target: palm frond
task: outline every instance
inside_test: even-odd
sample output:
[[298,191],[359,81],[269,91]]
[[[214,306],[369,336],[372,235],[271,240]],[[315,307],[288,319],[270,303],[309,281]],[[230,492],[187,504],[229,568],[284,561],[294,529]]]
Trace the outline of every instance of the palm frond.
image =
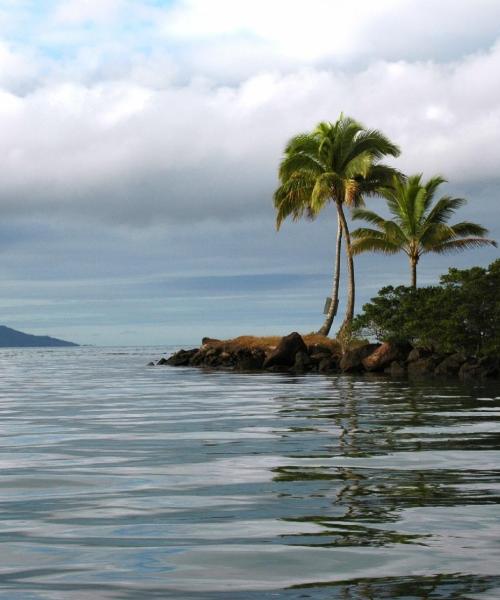
[[446,223],[456,210],[466,204],[466,200],[462,198],[453,198],[449,196],[442,196],[428,214],[425,220],[425,223]]
[[365,209],[353,209],[351,215],[354,220],[364,220],[368,222],[381,228],[383,228],[386,220],[376,213],[372,211]]
[[482,238],[474,238],[470,238],[451,240],[435,246],[430,251],[440,254],[459,252],[467,249],[488,246],[492,246],[497,247],[497,243],[493,240]]
[[378,230],[370,228],[363,228],[363,227],[355,230],[350,234],[352,239],[356,239],[372,238],[381,239],[381,240],[385,239],[385,232]]
[[322,173],[320,176],[316,177],[313,189],[311,190],[310,203],[312,211],[316,213],[320,211],[328,201],[332,198],[333,192],[336,186],[342,183],[337,174],[330,172]]
[[354,255],[369,251],[378,252],[386,254],[396,254],[401,251],[401,247],[398,245],[390,242],[385,239],[381,239],[377,237],[362,237],[353,241],[351,245],[351,250]]
[[371,157],[374,162],[388,155],[396,157],[400,155],[400,150],[398,146],[393,143],[383,134],[377,130],[360,130],[350,145],[349,151],[345,155],[344,160],[346,165],[352,160],[361,154],[367,152]]
[[276,211],[276,226],[278,230],[282,223],[286,218],[290,217],[294,220],[297,220],[305,214],[312,218],[314,214],[310,206],[310,199],[315,180],[311,177],[304,173],[298,173],[276,189],[274,196],[274,204]]
[[285,147],[285,155],[291,155],[300,152],[304,152],[313,155],[317,153],[318,145],[318,141],[315,136],[314,136],[309,133],[302,133],[295,136],[288,141]]
[[284,157],[279,168],[279,177],[282,182],[284,182],[292,176],[298,171],[305,171],[319,175],[324,171],[324,167],[321,163],[315,156],[301,152],[289,155]]
[[438,187],[447,181],[443,176],[437,175],[428,180],[428,181],[425,185],[426,193],[427,191],[426,198],[426,209],[431,205]]
[[394,221],[385,221],[384,225],[384,229],[386,240],[391,243],[397,244],[401,249],[407,240],[407,237],[399,225]]
[[485,237],[489,232],[489,230],[482,226],[478,224],[470,222],[461,222],[451,226],[451,227],[457,237],[473,236],[474,237]]

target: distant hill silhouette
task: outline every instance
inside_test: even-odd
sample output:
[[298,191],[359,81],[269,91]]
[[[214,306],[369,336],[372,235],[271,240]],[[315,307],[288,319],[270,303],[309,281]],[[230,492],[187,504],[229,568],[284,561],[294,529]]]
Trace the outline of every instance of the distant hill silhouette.
[[24,333],[5,326],[0,325],[0,347],[61,347],[78,346],[78,344],[46,336],[37,336]]

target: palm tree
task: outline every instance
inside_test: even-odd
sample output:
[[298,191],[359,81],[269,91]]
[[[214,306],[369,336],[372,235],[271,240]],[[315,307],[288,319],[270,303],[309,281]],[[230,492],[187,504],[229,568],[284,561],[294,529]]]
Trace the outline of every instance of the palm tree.
[[349,326],[353,318],[355,297],[355,286],[354,267],[349,229],[343,208],[344,204],[350,207],[363,205],[363,197],[377,193],[380,187],[388,184],[397,171],[378,162],[386,155],[399,156],[400,150],[378,130],[368,130],[351,118],[341,115],[335,123],[320,122],[313,131],[295,136],[288,142],[279,169],[280,184],[274,195],[278,230],[286,217],[296,220],[304,216],[314,219],[328,203],[334,203],[337,213],[337,238],[331,303],[324,323],[318,333],[328,335],[337,310],[340,269],[340,254],[343,236],[345,238],[349,284],[346,314],[341,330]]
[[389,210],[393,216],[393,220],[387,220],[372,211],[361,208],[353,210],[353,218],[365,220],[377,228],[359,228],[351,234],[354,239],[352,246],[353,255],[370,250],[387,254],[395,254],[402,251],[409,257],[411,272],[411,285],[415,290],[417,286],[417,265],[422,255],[430,252],[443,253],[461,251],[469,248],[490,245],[497,246],[496,242],[485,238],[489,230],[477,224],[470,222],[462,222],[449,226],[447,222],[456,210],[466,203],[466,199],[443,196],[433,205],[434,197],[438,188],[446,180],[438,176],[431,178],[426,184],[422,184],[422,174],[416,174],[405,181],[394,177],[392,186],[382,190],[381,195],[386,199]]

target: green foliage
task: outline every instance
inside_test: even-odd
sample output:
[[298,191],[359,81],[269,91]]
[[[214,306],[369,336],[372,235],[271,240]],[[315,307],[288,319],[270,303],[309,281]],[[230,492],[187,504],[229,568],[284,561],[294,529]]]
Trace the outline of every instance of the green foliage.
[[364,196],[375,194],[381,187],[390,183],[392,176],[399,175],[396,170],[379,162],[385,155],[399,156],[399,149],[379,131],[366,129],[354,119],[341,115],[335,123],[321,121],[311,133],[298,134],[289,141],[279,168],[280,185],[274,195],[278,229],[286,217],[296,220],[304,216],[315,218],[328,202],[337,201],[352,206],[362,205]]
[[465,199],[443,196],[434,203],[434,199],[437,189],[445,180],[440,177],[434,177],[424,184],[421,175],[413,175],[405,181],[400,178],[394,178],[391,186],[381,190],[392,216],[392,220],[386,220],[374,212],[360,208],[353,210],[353,218],[365,220],[376,228],[359,228],[351,234],[354,240],[352,248],[354,254],[370,251],[392,254],[403,252],[408,256],[415,271],[413,275],[413,284],[416,288],[416,266],[421,256],[429,252],[438,253],[456,252],[470,248],[496,244],[493,240],[485,239],[488,230],[477,224],[469,222],[462,222],[448,226],[447,221],[451,218],[456,210],[465,204]]
[[388,286],[381,289],[376,297],[363,306],[363,312],[354,319],[353,332],[359,335],[366,335],[382,341],[409,341],[415,345],[431,347],[439,352],[450,352],[461,351],[472,355],[499,356],[500,349],[500,259],[495,261],[486,269],[478,267],[462,270],[453,268],[441,277],[440,285],[415,289],[403,286],[396,287]]

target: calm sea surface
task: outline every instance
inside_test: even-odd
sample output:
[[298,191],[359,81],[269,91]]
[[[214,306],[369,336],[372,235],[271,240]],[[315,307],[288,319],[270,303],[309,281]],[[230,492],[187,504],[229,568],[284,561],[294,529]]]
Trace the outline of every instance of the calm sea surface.
[[144,364],[166,352],[166,348],[81,349],[4,349],[0,351],[0,599],[161,599],[165,598],[225,600],[310,599],[500,599],[500,390],[498,384],[466,387],[454,382],[411,383],[390,381],[380,378],[232,374],[166,367],[148,368]]

